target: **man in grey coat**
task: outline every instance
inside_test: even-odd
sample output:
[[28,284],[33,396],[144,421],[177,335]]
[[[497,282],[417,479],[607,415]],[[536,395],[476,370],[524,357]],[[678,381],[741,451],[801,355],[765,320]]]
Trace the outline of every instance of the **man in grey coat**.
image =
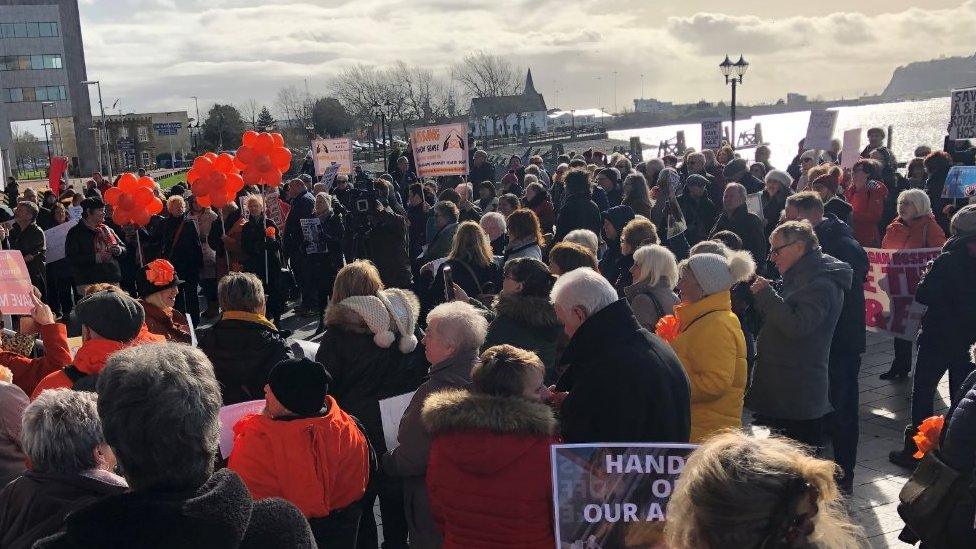
[[819,241],[810,223],[805,221],[788,221],[777,227],[770,236],[770,257],[783,277],[778,292],[766,278],[758,277],[751,286],[757,309],[765,320],[757,339],[757,363],[745,405],[758,414],[759,423],[767,426],[774,432],[818,449],[822,446],[824,417],[830,412],[828,362],[833,333],[842,310],[845,291],[851,287],[853,272],[849,265],[821,252]]
[[383,468],[388,475],[402,477],[404,484],[404,505],[411,549],[439,548],[442,538],[436,528],[430,508],[425,479],[431,439],[421,421],[421,412],[426,398],[432,393],[452,389],[467,388],[471,382],[470,373],[479,358],[478,352],[486,337],[488,322],[473,306],[461,301],[439,304],[427,316],[428,327],[423,342],[427,359],[431,364],[429,379],[419,387],[405,410],[398,429],[397,446],[384,456]]

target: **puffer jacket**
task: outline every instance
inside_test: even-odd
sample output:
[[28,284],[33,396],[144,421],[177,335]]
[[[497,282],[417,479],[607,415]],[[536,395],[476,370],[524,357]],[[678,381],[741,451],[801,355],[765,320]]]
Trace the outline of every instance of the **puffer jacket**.
[[723,428],[740,428],[744,396],[747,380],[747,361],[745,339],[738,319],[731,309],[731,296],[729,291],[724,291],[706,297],[694,303],[682,303],[674,307],[681,331],[672,344],[689,378],[691,390],[691,443],[700,443]]
[[549,373],[555,367],[557,344],[563,332],[563,328],[550,301],[544,298],[502,293],[497,298],[492,308],[494,315],[489,326],[483,349],[496,345],[508,344],[537,353]]
[[933,214],[929,214],[909,220],[898,217],[888,225],[882,243],[881,247],[887,249],[909,249],[942,247],[947,240],[944,232],[937,222]]
[[932,263],[930,268],[919,283],[915,297],[916,301],[928,307],[922,317],[920,334],[918,340],[919,346],[935,350],[946,360],[967,360],[969,347],[976,342],[976,283],[976,257],[970,254],[965,240],[947,242],[942,253]]
[[556,421],[551,408],[544,404],[517,397],[498,397],[458,390],[432,394],[423,406],[422,421],[432,437],[426,481],[434,520],[443,537],[443,549],[488,549],[511,547],[547,549],[555,546],[553,535],[552,493],[549,445],[559,442],[555,435]]

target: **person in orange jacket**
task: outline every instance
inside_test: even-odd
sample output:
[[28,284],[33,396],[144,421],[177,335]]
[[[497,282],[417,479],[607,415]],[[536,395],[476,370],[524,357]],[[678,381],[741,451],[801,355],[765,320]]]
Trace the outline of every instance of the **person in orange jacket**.
[[36,386],[45,376],[70,364],[72,360],[68,345],[66,326],[57,322],[51,308],[34,295],[34,307],[29,318],[33,326],[29,328],[25,318],[21,320],[21,333],[39,333],[44,347],[43,357],[31,358],[13,351],[0,351],[0,365],[9,368],[13,375],[13,383],[21,388],[25,394],[31,394]]
[[864,247],[877,247],[881,240],[878,228],[878,224],[883,214],[885,201],[887,194],[887,187],[879,180],[881,168],[877,161],[869,159],[861,159],[856,162],[852,168],[851,185],[846,188],[844,194],[853,211],[851,216],[853,232],[856,240]]
[[78,350],[71,364],[44,377],[36,386],[31,396],[33,401],[46,389],[63,388],[72,388],[82,390],[93,390],[97,376],[105,366],[106,361],[111,354],[128,346],[134,342],[138,342],[144,326],[145,315],[142,306],[135,300],[120,290],[106,289],[90,294],[79,301],[74,310],[74,315],[81,324],[83,344]]
[[327,390],[331,379],[323,364],[303,358],[281,361],[271,369],[265,389],[266,405],[262,414],[246,416],[234,426],[234,446],[227,466],[239,475],[255,500],[272,497],[280,497],[296,505],[308,519],[318,546],[333,549],[355,549],[362,510],[360,503],[369,481],[371,466],[371,448],[357,420],[342,410]]

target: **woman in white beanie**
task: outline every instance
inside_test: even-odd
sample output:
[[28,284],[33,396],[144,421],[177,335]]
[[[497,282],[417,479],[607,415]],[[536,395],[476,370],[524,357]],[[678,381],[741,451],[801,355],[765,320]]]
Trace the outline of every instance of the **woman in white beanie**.
[[689,377],[691,388],[691,443],[699,443],[722,429],[740,427],[744,394],[747,381],[747,355],[746,344],[739,320],[732,310],[730,288],[737,282],[749,279],[755,271],[755,264],[748,252],[731,250],[727,256],[709,253],[695,254],[680,263],[678,289],[682,301],[674,308],[679,324],[679,335],[671,342]]
[[623,290],[624,295],[631,306],[638,321],[643,328],[653,332],[658,321],[661,317],[671,314],[675,305],[679,302],[678,297],[673,290],[678,280],[677,262],[673,253],[663,246],[655,244],[640,247],[633,255],[634,263],[630,270],[634,283]]
[[[420,309],[419,301],[412,292],[393,288],[385,289],[375,266],[370,261],[356,261],[345,266],[337,273],[331,298],[325,313],[325,330],[315,360],[326,367],[333,379],[329,391],[341,408],[360,420],[377,455],[387,452],[378,401],[416,390],[425,378],[427,367],[422,348],[417,345],[424,333],[416,327]],[[383,518],[384,538],[405,545],[407,535],[402,495],[402,481],[379,473],[374,487],[378,490]],[[373,504],[377,495],[375,490],[366,493],[359,537],[376,540],[376,526],[373,517]]]
[[764,178],[764,189],[761,195],[762,208],[766,225],[764,230],[767,240],[773,229],[778,223],[781,215],[785,207],[787,198],[792,194],[791,187],[793,179],[787,172],[773,169],[769,171]]

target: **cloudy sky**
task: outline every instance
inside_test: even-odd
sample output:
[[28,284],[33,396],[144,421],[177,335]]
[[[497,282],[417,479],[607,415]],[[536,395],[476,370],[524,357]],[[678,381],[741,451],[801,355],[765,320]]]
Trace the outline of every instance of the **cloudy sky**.
[[409,0],[80,0],[89,78],[101,79],[107,104],[119,99],[123,112],[194,109],[190,96],[199,96],[201,111],[214,102],[246,103],[250,99],[272,106],[278,88],[308,83],[313,93],[325,93],[331,74],[357,63],[386,66],[399,59],[443,72],[466,52],[480,47],[532,68],[537,89],[545,94],[549,107],[614,107],[613,74],[616,70],[616,103],[620,109],[641,95],[641,78],[644,74],[644,96],[671,101],[719,100],[728,96],[717,66],[727,52],[735,60],[741,51],[752,65],[740,90],[740,102],[773,101],[791,91],[830,98],[881,92],[897,65],[944,56],[974,54],[972,31],[976,26],[976,0],[925,0],[926,8],[912,7],[918,0],[819,0],[812,2],[757,0]]

